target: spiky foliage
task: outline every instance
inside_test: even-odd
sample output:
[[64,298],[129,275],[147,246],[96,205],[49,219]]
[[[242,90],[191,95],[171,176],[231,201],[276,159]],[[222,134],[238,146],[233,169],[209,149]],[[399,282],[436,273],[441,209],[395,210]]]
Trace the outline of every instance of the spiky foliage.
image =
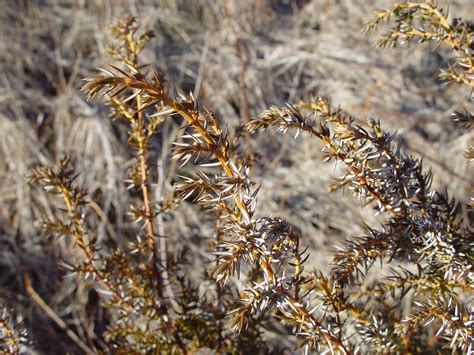
[[[447,69],[441,68],[440,78],[450,83],[459,83],[467,85],[470,89],[471,101],[474,87],[474,58],[473,54],[474,42],[474,26],[461,18],[455,18],[451,21],[448,20],[448,11],[438,7],[436,3],[431,1],[415,2],[397,3],[389,10],[378,12],[373,20],[367,22],[364,29],[368,33],[377,28],[380,23],[394,21],[395,25],[389,32],[381,36],[377,44],[379,48],[391,47],[417,40],[421,43],[428,42],[434,42],[438,47],[443,45],[453,52],[454,59]],[[455,112],[452,117],[454,122],[459,123],[468,128],[472,127],[473,116],[468,110],[462,112]],[[466,151],[466,157],[471,161],[473,148],[471,145]],[[474,200],[471,200],[471,206],[473,206]]]
[[[299,280],[301,269],[301,254],[298,249],[298,236],[284,220],[267,218],[254,219],[256,197],[258,190],[249,179],[249,163],[244,159],[234,159],[227,133],[215,115],[207,109],[200,110],[192,95],[172,97],[167,94],[158,75],[154,73],[153,78],[149,79],[130,64],[127,71],[117,68],[90,80],[83,88],[92,98],[99,94],[107,95],[113,102],[117,102],[116,97],[128,90],[133,90],[116,104],[121,105],[135,98],[142,104],[134,110],[138,116],[157,107],[185,120],[183,142],[175,144],[174,155],[184,165],[192,159],[194,163],[202,168],[218,167],[212,175],[198,169],[194,175],[183,177],[183,182],[177,184],[177,195],[182,198],[191,198],[211,213],[218,213],[221,227],[221,232],[224,237],[216,246],[218,259],[217,265],[211,273],[217,282],[225,282],[234,275],[240,276],[247,269],[251,281],[250,288],[243,291],[242,296],[235,309],[228,314],[230,328],[241,331],[247,328],[250,317],[264,315],[269,310],[278,309],[290,323],[298,327],[313,339],[324,339],[331,347],[344,349],[342,339],[323,326],[320,320],[314,318],[298,296]],[[161,117],[160,112],[151,111],[145,114],[152,125],[155,117]],[[295,268],[294,274],[288,275],[287,270],[290,265]],[[136,175],[131,181],[137,181]]]
[[[377,212],[387,217],[381,229],[367,228],[366,236],[351,240],[334,257],[334,287],[336,295],[363,302],[364,308],[357,307],[357,314],[378,315],[368,330],[366,321],[357,324],[357,328],[363,339],[374,351],[403,350],[406,343],[411,345],[406,350],[416,350],[416,342],[400,338],[394,330],[402,320],[400,310],[395,309],[392,302],[386,303],[385,299],[391,294],[394,301],[398,303],[409,290],[414,290],[417,297],[428,286],[438,302],[463,302],[458,298],[471,290],[474,279],[473,261],[474,235],[465,222],[459,217],[457,204],[447,196],[430,189],[431,172],[424,173],[421,161],[402,153],[399,144],[395,144],[395,135],[381,129],[379,122],[371,119],[367,129],[355,124],[352,118],[338,109],[333,109],[328,100],[318,98],[311,101],[283,108],[270,108],[247,126],[252,133],[274,125],[279,130],[285,132],[291,129],[308,133],[322,141],[325,161],[335,160],[344,167],[341,178],[337,179],[333,185],[333,189],[347,188],[368,204],[372,204]],[[377,260],[390,262],[396,265],[387,279],[380,278],[369,286],[371,291],[353,298],[356,291],[365,287],[363,280]],[[410,264],[417,266],[419,273],[416,278],[403,270]],[[463,344],[462,349],[466,350],[472,340],[472,330]],[[375,294],[380,302],[378,307],[372,303]],[[469,312],[465,320],[469,325]],[[390,337],[387,329],[391,329]]]
[[[366,128],[358,125],[351,116],[332,106],[329,100],[318,98],[281,108],[271,107],[244,127],[250,134],[273,126],[283,132],[295,129],[297,135],[302,132],[319,139],[323,146],[324,161],[333,161],[342,166],[342,173],[332,186],[332,190],[349,189],[381,216],[382,227],[367,226],[365,236],[349,240],[335,255],[332,273],[306,272],[303,266],[309,255],[302,247],[300,232],[281,217],[259,217],[257,202],[259,187],[250,179],[253,158],[237,152],[237,140],[231,139],[227,128],[212,111],[199,105],[192,95],[171,94],[159,74],[146,72],[139,55],[152,33],[140,33],[133,17],[119,23],[113,31],[119,43],[110,52],[121,63],[88,80],[83,89],[91,99],[104,98],[111,109],[112,116],[128,126],[130,147],[135,153],[135,161],[129,173],[130,188],[140,196],[141,203],[131,206],[130,216],[141,228],[134,239],[112,250],[100,250],[84,219],[90,198],[74,184],[75,175],[67,158],[55,169],[40,167],[33,172],[31,180],[62,199],[65,207],[43,225],[50,234],[71,238],[82,253],[82,260],[64,265],[70,272],[95,279],[109,299],[104,305],[113,319],[104,337],[108,347],[118,351],[180,353],[211,349],[217,352],[274,351],[279,350],[265,340],[268,333],[280,335],[296,334],[301,340],[298,345],[306,350],[347,354],[360,351],[395,352],[443,351],[448,348],[470,353],[473,341],[472,310],[467,296],[473,286],[474,235],[459,213],[458,202],[431,188],[431,173],[424,170],[421,160],[404,154],[394,134],[382,129],[378,121],[370,119]],[[195,281],[186,275],[186,253],[171,254],[167,252],[165,235],[158,235],[158,217],[185,200],[200,206],[215,222],[215,240],[210,248],[216,260],[209,269],[202,272],[202,280],[211,286],[204,296],[199,294]],[[152,143],[157,141],[163,121],[172,119],[182,122],[181,139],[176,143],[172,153],[183,169],[176,178],[175,193],[160,203],[153,200]],[[408,27],[419,10],[425,23],[425,17],[443,15],[431,4],[415,7],[398,5],[395,12]],[[376,261],[389,266],[381,269],[386,276],[370,277]],[[429,30],[444,23],[431,20]],[[435,341],[429,341],[431,334],[436,334]],[[417,306],[413,311],[404,304]]]
[[9,312],[5,306],[1,306],[2,310],[0,316],[0,351],[3,353],[18,354],[26,349],[23,348],[28,344],[27,343],[26,331],[19,325],[14,322]]
[[[250,235],[254,229],[249,225],[251,213],[250,197],[242,193],[251,189],[244,167],[232,163],[230,145],[225,132],[211,112],[200,113],[192,97],[172,98],[166,94],[157,74],[149,82],[143,71],[144,67],[139,61],[139,55],[145,44],[152,36],[151,32],[138,33],[138,26],[132,17],[118,23],[112,30],[119,43],[109,50],[113,57],[124,63],[125,68],[111,67],[114,72],[103,70],[104,74],[89,80],[83,87],[91,99],[100,94],[105,97],[111,109],[111,116],[124,122],[129,128],[128,144],[137,157],[129,172],[128,187],[141,195],[141,202],[131,206],[130,216],[140,227],[134,240],[127,240],[124,246],[113,250],[100,250],[86,223],[87,204],[91,201],[86,192],[76,187],[74,174],[69,158],[63,159],[57,169],[39,167],[32,172],[30,180],[52,194],[61,196],[66,209],[52,219],[44,222],[45,229],[50,235],[70,237],[82,252],[84,258],[76,263],[62,262],[68,272],[96,280],[104,294],[109,296],[106,306],[114,319],[104,337],[110,347],[122,351],[147,351],[156,350],[179,353],[205,348],[225,352],[248,348],[258,348],[261,332],[252,320],[248,320],[248,336],[238,337],[226,328],[224,318],[226,309],[236,291],[215,282],[234,273],[233,260],[218,261],[216,268],[228,270],[212,281],[210,292],[204,299],[199,297],[197,281],[186,278],[187,255],[185,249],[177,254],[168,254],[164,235],[158,235],[159,226],[157,222],[160,215],[175,207],[180,200],[191,195],[209,210],[220,211],[217,234],[222,234],[232,225]],[[183,183],[177,185],[177,194],[163,197],[163,201],[152,201],[152,183],[153,179],[150,147],[164,121],[175,115],[181,115],[188,123],[184,128],[183,143],[175,145],[174,156],[185,163],[193,156],[195,163],[212,157],[221,163],[223,174],[211,178],[199,170],[194,177],[184,178]],[[270,277],[275,278],[257,240],[243,249],[252,253],[259,252],[261,262],[268,268]],[[202,278],[208,279],[203,269]]]
[[376,46],[380,48],[391,47],[417,40],[421,42],[433,42],[439,45],[446,45],[455,53],[455,60],[448,69],[442,71],[440,77],[446,81],[462,83],[474,88],[474,65],[472,51],[474,40],[474,33],[472,25],[462,19],[458,18],[448,22],[448,11],[438,8],[436,3],[429,1],[415,2],[396,3],[391,9],[377,13],[374,19],[366,24],[365,31],[369,32],[376,28],[381,22],[394,20],[395,25],[387,34],[382,35]]
[[[332,189],[348,188],[367,203],[373,203],[376,210],[388,217],[380,230],[367,227],[367,236],[351,241],[334,258],[334,276],[340,292],[347,292],[351,300],[355,290],[364,287],[362,280],[377,259],[398,264],[387,278],[378,280],[369,286],[370,293],[355,298],[364,301],[374,322],[357,322],[356,327],[364,342],[371,348],[378,351],[397,350],[423,350],[415,345],[430,334],[429,326],[435,319],[439,329],[435,334],[447,342],[437,341],[432,346],[441,349],[444,345],[470,353],[473,341],[472,310],[463,313],[458,309],[464,309],[465,295],[471,291],[474,279],[473,266],[474,235],[467,222],[463,222],[458,212],[460,206],[445,194],[430,190],[431,172],[424,172],[421,161],[402,153],[400,145],[395,143],[395,135],[382,130],[378,121],[369,119],[368,129],[354,124],[354,120],[339,109],[333,109],[328,100],[318,99],[283,108],[270,108],[247,126],[252,133],[274,125],[283,132],[293,129],[298,133],[306,132],[320,140],[324,147],[324,161],[335,160],[345,167],[341,177],[333,184]],[[375,28],[381,21],[396,17],[398,25],[379,41],[379,48],[418,38],[422,41],[434,40],[449,45],[457,56],[455,64],[441,75],[444,80],[459,82],[472,86],[473,69],[471,51],[473,36],[469,26],[461,19],[449,24],[443,12],[432,3],[397,3],[392,10],[379,13],[374,21],[367,23],[367,31]],[[402,318],[395,305],[411,290],[415,291],[412,298],[422,297],[423,301],[414,301],[418,309],[414,314]],[[469,125],[471,114],[455,114],[455,121]],[[419,274],[412,274],[401,265],[414,263]],[[375,294],[382,305],[379,310],[370,300]],[[387,294],[391,294],[392,302],[386,303]],[[416,332],[408,324],[417,325]],[[431,294],[426,302],[423,298]]]

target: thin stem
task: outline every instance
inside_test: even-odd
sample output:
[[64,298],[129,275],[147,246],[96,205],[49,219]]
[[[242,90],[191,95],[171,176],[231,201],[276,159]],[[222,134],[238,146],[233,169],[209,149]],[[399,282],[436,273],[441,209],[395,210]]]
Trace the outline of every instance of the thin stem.
[[324,145],[330,150],[332,154],[345,164],[348,169],[355,175],[364,186],[371,196],[386,210],[394,212],[396,214],[398,214],[389,203],[384,200],[374,189],[363,175],[361,170],[356,166],[352,164],[347,160],[347,156],[339,151],[328,139],[319,132],[314,129],[313,127],[305,126],[304,129],[321,140]]
[[147,148],[145,140],[143,136],[144,127],[143,112],[141,109],[141,99],[140,95],[137,95],[137,116],[138,132],[137,136],[138,148],[138,155],[141,180],[140,190],[142,191],[143,201],[145,212],[145,221],[147,233],[147,237],[146,239],[148,248],[152,254],[153,271],[157,280],[158,286],[158,292],[161,299],[163,299],[163,295],[161,273],[158,269],[158,264],[161,263],[157,251],[156,243],[157,237],[154,230],[153,221],[153,213],[151,209],[151,201],[148,180],[148,175]]
[[[302,306],[301,302],[297,299],[288,294],[286,290],[282,290],[292,308],[297,310],[298,315],[302,316],[302,322],[306,319],[310,321],[311,325],[315,328],[320,329],[324,329],[321,323],[316,320],[309,312],[306,307]],[[342,341],[334,336],[328,331],[319,331],[325,339],[337,348],[342,350],[345,354],[350,355],[351,351],[345,347]]]
[[[168,271],[166,265],[167,265],[166,242],[162,213],[158,213],[157,219],[160,247],[160,261],[163,265],[162,274],[162,279],[165,290],[175,312],[180,313],[183,311],[177,302],[176,302],[174,293],[172,288],[170,282]],[[165,180],[165,176],[163,166],[163,162],[161,158],[158,162],[157,167],[158,182],[157,187],[155,191],[155,199],[158,200],[163,193],[163,189]]]
[[[223,290],[222,285],[218,282],[216,282],[217,294],[217,324],[218,340],[217,351],[216,349],[217,354],[222,354],[223,342],[223,326],[222,317],[225,313],[225,310],[223,313],[221,310],[223,307]],[[216,247],[221,241],[221,216],[222,212],[220,210],[218,216],[217,216],[215,228],[216,234]],[[220,258],[216,257],[216,264],[219,265],[219,259]]]
[[294,255],[294,265],[295,269],[294,274],[295,283],[294,288],[294,294],[295,298],[299,299],[299,295],[301,283],[301,274],[303,270],[303,267],[301,261],[301,256],[299,252],[299,238],[295,238]]
[[[153,225],[153,215],[150,204],[151,200],[148,182],[148,165],[146,156],[147,150],[145,140],[142,134],[144,128],[143,115],[143,111],[141,111],[141,96],[137,94],[137,115],[139,131],[138,137],[140,170],[141,172],[141,189],[143,197],[145,212],[145,216],[147,232],[147,243],[148,247],[152,253],[153,272],[158,284],[158,293],[161,300],[162,300],[161,309],[162,314],[167,315],[168,311],[164,301],[163,286],[163,282],[161,272],[158,268],[158,264],[161,264],[156,245],[157,236],[156,236]],[[185,351],[186,350],[185,346],[180,337],[178,332],[171,319],[166,316],[167,320],[165,323],[167,328],[172,334],[181,350]],[[166,267],[166,265],[162,265],[162,267]]]
[[84,353],[89,354],[93,354],[97,353],[87,346],[66,324],[46,303],[34,289],[31,284],[30,277],[28,273],[24,273],[24,279],[25,289],[38,306],[55,322],[57,326],[63,330],[66,334]]
[[77,228],[72,229],[76,231],[73,235],[77,244],[82,251],[86,259],[89,270],[103,286],[107,288],[110,293],[128,309],[133,309],[132,304],[126,300],[108,283],[106,278],[96,267],[93,262],[93,252],[90,248],[89,244],[86,245],[83,234],[85,227],[81,218],[78,212],[74,207],[69,194],[69,190],[64,186],[60,186],[62,196],[66,206],[67,211],[73,223]]
[[431,3],[412,3],[411,2],[410,7],[414,8],[418,7],[425,10],[425,11],[430,12],[437,16],[440,22],[440,24],[446,31],[450,31],[450,27],[449,23],[444,15]]

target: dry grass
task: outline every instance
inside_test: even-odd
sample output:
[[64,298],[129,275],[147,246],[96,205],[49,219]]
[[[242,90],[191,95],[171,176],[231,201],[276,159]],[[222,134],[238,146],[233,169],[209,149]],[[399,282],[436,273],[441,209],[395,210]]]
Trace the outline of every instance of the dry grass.
[[[125,235],[134,229],[130,221],[123,218],[124,212],[138,198],[125,188],[126,170],[131,167],[131,152],[125,148],[127,133],[123,125],[109,120],[103,105],[87,103],[80,90],[81,80],[106,63],[107,29],[117,18],[130,14],[139,17],[142,25],[155,29],[158,37],[144,53],[146,59],[183,92],[190,92],[234,128],[273,105],[306,99],[315,94],[331,97],[334,105],[342,105],[360,123],[372,116],[382,120],[385,128],[398,131],[404,151],[424,159],[425,167],[434,169],[434,189],[447,190],[459,200],[466,202],[473,186],[472,169],[461,154],[473,140],[473,131],[460,129],[449,120],[450,113],[461,109],[459,97],[469,97],[468,89],[456,86],[446,86],[437,79],[437,68],[447,66],[449,55],[442,49],[433,53],[433,47],[414,46],[381,52],[372,48],[376,38],[361,34],[362,25],[376,8],[373,1],[293,1],[293,7],[277,0],[239,1],[117,1],[96,0],[83,2],[53,1],[8,1],[0,20],[0,200],[0,296],[14,310],[27,329],[38,353],[61,353],[78,347],[59,327],[41,327],[38,323],[52,325],[50,318],[38,307],[25,290],[23,276],[25,272],[31,275],[33,287],[74,333],[92,343],[91,323],[104,324],[103,314],[94,314],[94,294],[87,283],[79,284],[63,277],[56,265],[59,259],[73,257],[75,251],[66,240],[54,245],[44,242],[35,222],[43,215],[53,215],[52,201],[26,183],[25,174],[33,165],[55,163],[66,153],[76,156],[76,170],[82,173],[78,181],[98,202],[88,221],[97,229],[100,244],[121,245],[124,236],[114,233],[113,225]],[[259,214],[283,216],[302,231],[304,243],[311,246],[311,266],[328,269],[332,247],[345,239],[362,233],[361,221],[371,224],[378,222],[371,211],[344,194],[327,194],[327,188],[334,174],[333,166],[321,163],[319,144],[307,136],[294,139],[270,133],[246,142],[265,158],[257,165],[255,180],[262,184],[259,196]],[[184,203],[160,222],[161,234],[178,239],[193,252],[195,267],[208,262],[202,248],[212,236],[214,225],[190,204]],[[158,196],[171,196],[176,162],[164,154],[177,136],[178,123],[167,122],[159,139],[154,142]],[[467,1],[450,1],[450,11],[473,21],[474,4]],[[377,2],[377,7],[385,7],[391,1]]]

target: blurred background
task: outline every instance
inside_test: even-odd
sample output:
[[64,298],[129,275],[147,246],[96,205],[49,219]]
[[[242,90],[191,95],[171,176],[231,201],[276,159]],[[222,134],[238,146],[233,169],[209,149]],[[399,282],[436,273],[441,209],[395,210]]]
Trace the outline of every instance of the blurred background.
[[[444,84],[438,80],[439,69],[448,67],[451,55],[442,48],[424,45],[378,51],[373,47],[378,35],[365,36],[360,30],[376,11],[390,6],[392,1],[352,0],[157,0],[153,1],[97,0],[58,1],[40,0],[2,0],[0,15],[0,299],[14,320],[27,330],[33,352],[49,354],[75,352],[76,346],[25,291],[24,274],[30,275],[33,287],[55,313],[82,338],[86,339],[92,326],[89,313],[95,302],[88,283],[65,277],[58,267],[58,261],[76,257],[71,241],[50,242],[38,228],[38,220],[54,213],[54,200],[27,184],[25,177],[29,169],[40,163],[52,165],[67,153],[75,158],[80,185],[87,189],[95,201],[88,216],[89,224],[104,247],[118,245],[135,230],[125,214],[135,196],[126,189],[127,172],[133,158],[127,147],[127,131],[123,123],[111,120],[104,104],[88,102],[80,89],[84,79],[112,62],[106,53],[111,37],[109,27],[117,20],[131,15],[137,17],[142,26],[153,30],[156,35],[141,59],[160,72],[167,83],[186,93],[192,92],[201,103],[211,109],[232,130],[272,105],[281,106],[314,96],[328,97],[363,125],[369,116],[380,119],[383,128],[398,132],[404,153],[423,158],[425,168],[434,171],[434,189],[446,190],[460,201],[469,201],[469,190],[473,188],[472,169],[462,155],[474,132],[452,124],[449,118],[452,112],[468,107],[468,89]],[[316,140],[303,136],[296,138],[268,131],[245,142],[261,156],[251,178],[260,185],[258,214],[284,217],[302,231],[304,244],[311,247],[310,265],[327,271],[334,246],[346,239],[362,235],[362,221],[378,226],[372,210],[355,200],[350,192],[329,194],[328,186],[339,170],[334,165],[321,163],[321,147]],[[163,218],[163,230],[171,244],[188,245],[198,264],[209,260],[208,240],[213,234],[214,222],[191,203],[182,203],[177,210]],[[156,200],[170,193],[177,169],[176,162],[170,160],[169,147],[178,138],[179,124],[169,120],[155,140],[153,158],[166,173],[165,185],[156,188]],[[451,0],[449,4],[451,19],[458,16],[474,22],[474,0]],[[447,7],[447,1],[439,0],[440,7]]]

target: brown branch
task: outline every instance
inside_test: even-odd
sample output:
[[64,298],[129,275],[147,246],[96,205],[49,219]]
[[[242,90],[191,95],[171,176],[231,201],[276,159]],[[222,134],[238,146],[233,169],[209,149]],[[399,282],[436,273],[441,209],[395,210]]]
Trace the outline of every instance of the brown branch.
[[361,170],[356,166],[347,161],[347,156],[339,151],[330,141],[319,132],[312,127],[305,126],[304,129],[321,140],[323,144],[328,148],[335,157],[344,163],[349,170],[355,175],[364,186],[371,196],[386,210],[393,212],[394,214],[398,214],[400,212],[395,211],[391,205],[383,199],[380,195],[376,193],[374,189],[363,175]]
[[[345,346],[341,340],[332,335],[330,331],[326,331],[320,322],[317,321],[301,303],[300,301],[294,298],[285,291],[283,291],[289,302],[292,308],[296,309],[298,314],[302,316],[302,321],[305,319],[309,319],[313,327],[317,328],[326,340],[337,348],[342,350],[344,354],[349,355],[353,353]],[[321,331],[322,328],[325,331]]]
[[[139,130],[138,138],[139,148],[139,157],[141,177],[141,187],[144,203],[147,234],[147,244],[149,249],[152,253],[152,267],[153,273],[157,281],[158,287],[157,291],[160,298],[163,302],[161,304],[161,311],[166,317],[165,323],[168,330],[174,337],[177,344],[182,351],[186,351],[185,346],[175,326],[172,322],[171,318],[167,316],[168,312],[164,301],[165,299],[163,291],[163,281],[161,272],[158,268],[158,264],[162,264],[159,256],[156,244],[157,237],[155,233],[153,224],[154,220],[153,213],[151,209],[151,200],[148,181],[148,174],[147,149],[144,137],[142,136],[144,120],[143,119],[143,112],[141,109],[141,99],[140,95],[137,95],[137,115]],[[167,265],[160,265],[164,268]]]
[[95,354],[96,352],[90,348],[79,338],[77,334],[72,331],[66,324],[46,303],[34,289],[31,284],[31,282],[29,274],[25,272],[24,275],[24,285],[26,290],[35,303],[53,320],[60,329],[64,331],[69,338],[86,354]]
[[138,132],[137,136],[138,146],[138,156],[140,167],[141,184],[140,187],[142,193],[145,212],[145,219],[147,234],[146,240],[148,249],[152,252],[152,266],[153,272],[157,280],[158,288],[157,290],[160,298],[164,300],[163,293],[163,284],[160,270],[158,269],[158,265],[160,263],[160,258],[157,254],[157,250],[156,243],[157,237],[154,230],[153,221],[154,217],[151,207],[151,202],[148,179],[148,174],[147,149],[145,139],[143,135],[144,128],[143,111],[141,111],[141,99],[140,95],[137,95],[137,114]]
[[[76,240],[77,244],[82,251],[86,259],[87,265],[90,271],[97,279],[101,284],[107,288],[116,299],[122,303],[125,307],[129,309],[133,309],[132,304],[126,300],[107,282],[106,278],[96,267],[93,262],[93,253],[90,249],[86,244],[82,234],[79,232],[75,232],[73,235]],[[74,224],[78,227],[79,231],[83,231],[84,227],[83,223],[79,214],[75,209],[69,195],[68,190],[65,186],[61,186],[61,194],[63,197],[69,215]]]

